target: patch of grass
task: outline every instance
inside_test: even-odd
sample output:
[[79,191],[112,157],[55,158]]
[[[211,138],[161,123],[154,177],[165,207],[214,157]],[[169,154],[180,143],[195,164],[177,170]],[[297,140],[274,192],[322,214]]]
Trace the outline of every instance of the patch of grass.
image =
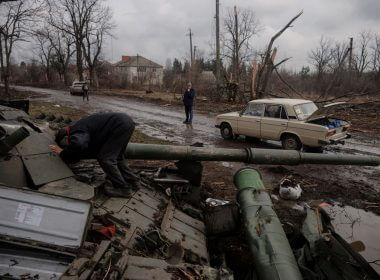
[[135,143],[154,144],[171,144],[169,141],[163,140],[153,137],[147,135],[137,129],[135,129],[135,130],[130,141],[131,142]]
[[34,117],[42,113],[43,113],[47,115],[52,114],[56,116],[57,117],[62,116],[65,118],[70,118],[73,120],[78,120],[83,117],[88,115],[86,112],[81,110],[70,107],[55,104],[50,102],[38,101],[31,101],[30,104],[29,114],[33,117]]

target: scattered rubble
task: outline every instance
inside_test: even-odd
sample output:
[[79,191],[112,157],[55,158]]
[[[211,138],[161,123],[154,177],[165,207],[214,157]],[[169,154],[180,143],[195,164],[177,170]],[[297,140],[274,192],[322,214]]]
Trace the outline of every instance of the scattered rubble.
[[302,189],[299,183],[295,182],[292,178],[293,177],[288,177],[281,180],[279,188],[279,194],[281,198],[288,200],[297,200],[301,197]]

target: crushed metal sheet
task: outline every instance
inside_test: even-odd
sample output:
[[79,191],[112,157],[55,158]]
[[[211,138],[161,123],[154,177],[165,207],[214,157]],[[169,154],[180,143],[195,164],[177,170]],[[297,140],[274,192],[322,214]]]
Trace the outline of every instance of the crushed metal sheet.
[[[133,197],[138,201],[142,202],[148,206],[149,206],[154,209],[159,210],[158,206],[160,205],[161,201],[163,201],[167,203],[167,198],[163,195],[160,193],[156,191],[148,190],[144,188],[136,193]],[[129,199],[114,197],[110,197],[103,205],[103,207],[109,211],[115,212],[116,213],[120,212],[122,208],[126,205],[129,200]]]
[[[170,200],[167,209],[161,225],[161,229],[163,236],[164,236],[173,243],[180,242],[182,247],[192,252],[196,255],[199,256],[201,261],[206,264],[209,262],[209,257],[206,245],[205,226],[203,222],[197,220],[190,217],[181,211],[176,208]],[[186,220],[183,216],[187,216]]]
[[45,193],[62,196],[76,199],[85,200],[90,200],[94,198],[95,194],[94,187],[76,180],[72,177],[48,183],[39,188],[39,192]]
[[24,156],[22,158],[25,166],[35,186],[39,186],[51,182],[70,177],[74,176],[74,175],[70,168],[64,163],[60,157],[52,154],[38,154],[40,155]]
[[19,188],[27,188],[28,186],[23,163],[20,157],[16,156],[15,156],[8,159],[1,159],[0,157],[0,184],[1,184],[12,187]]
[[128,261],[128,265],[122,279],[137,279],[141,280],[156,279],[211,279],[232,280],[233,278],[232,274],[224,269],[220,270],[205,266],[186,264],[182,264],[174,266],[169,264],[164,260],[149,258],[134,256],[129,256]]
[[43,246],[53,247],[61,250],[74,251],[78,250],[83,242],[86,231],[88,221],[91,211],[91,204],[88,202],[66,198],[30,191],[0,186],[0,235],[8,239],[35,241]]
[[21,123],[16,121],[10,120],[12,121],[1,121],[0,119],[0,126],[6,131],[8,135],[12,134],[13,132],[22,127],[26,128],[29,132],[32,132],[34,130],[27,126],[23,123]]
[[13,248],[6,249],[0,246],[0,279],[2,275],[12,275],[13,279],[26,279],[24,275],[30,275],[31,279],[36,276],[38,280],[58,280],[68,268],[71,260],[61,258],[57,259],[51,255],[44,254],[40,254],[23,249],[16,250]]
[[44,154],[51,153],[51,150],[49,146],[50,145],[57,144],[45,134],[36,132],[30,132],[30,135],[20,143],[16,146],[17,149],[20,155],[25,156],[40,154]]
[[[163,203],[167,203],[167,199],[164,199],[159,193],[144,188],[135,193],[131,199],[121,198],[111,198],[102,204],[101,208],[109,212],[109,219],[125,228],[125,245],[129,248],[133,248],[140,233],[149,230],[155,223],[155,215],[159,213],[160,205]],[[141,201],[143,196],[146,200]]]
[[153,221],[154,220],[154,216],[157,211],[156,209],[152,208],[144,203],[139,201],[134,198],[131,198],[126,205],[126,207],[139,213],[145,217]]
[[0,111],[0,119],[7,120],[16,120],[22,118],[29,118],[29,114],[28,116],[24,111],[18,110],[8,110],[6,111]]

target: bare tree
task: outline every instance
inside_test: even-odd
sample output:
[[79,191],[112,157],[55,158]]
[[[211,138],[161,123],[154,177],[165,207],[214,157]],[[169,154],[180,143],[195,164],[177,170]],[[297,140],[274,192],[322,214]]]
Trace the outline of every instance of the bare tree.
[[34,36],[33,36],[36,43],[37,49],[37,56],[39,57],[41,65],[43,66],[45,73],[45,77],[47,81],[47,82],[51,82],[52,78],[51,71],[52,60],[53,54],[53,47],[50,42],[49,37],[49,32],[44,29],[41,30],[36,30],[38,31],[34,32]]
[[97,9],[103,0],[46,0],[49,8],[47,19],[50,25],[72,36],[75,42],[77,71],[80,80],[83,80],[83,59],[84,61],[83,52],[83,45],[86,38],[86,27],[93,18],[93,13],[96,13]]
[[68,86],[68,67],[72,57],[75,53],[74,42],[74,38],[68,34],[59,30],[58,30],[49,37],[49,39],[51,44],[54,49],[54,57],[53,57],[58,73],[62,82],[63,79],[64,85]]
[[90,79],[91,83],[98,87],[98,81],[95,70],[98,64],[104,41],[105,36],[111,36],[111,31],[114,27],[112,20],[112,13],[109,7],[103,6],[99,4],[95,6],[86,23],[84,31],[85,33],[85,37],[82,43],[84,57],[89,70]]
[[9,98],[9,88],[10,68],[12,51],[16,43],[21,41],[25,41],[29,31],[34,25],[36,23],[37,17],[41,7],[39,1],[33,0],[20,0],[20,1],[9,3],[0,3],[0,61],[2,76],[4,83],[6,96]]
[[331,40],[327,39],[322,36],[319,41],[319,45],[309,53],[309,58],[311,63],[315,68],[317,72],[317,78],[319,81],[326,72],[327,72],[329,63],[332,57],[331,46]]
[[380,78],[380,36],[379,34],[375,34],[373,37],[373,44],[371,48],[372,50],[372,57],[371,55],[372,61],[372,71],[376,73],[379,78]]
[[66,33],[62,31],[51,26],[44,26],[43,28],[36,31],[35,36],[37,44],[39,51],[39,56],[43,64],[46,68],[48,78],[50,78],[50,68],[53,68],[57,71],[61,81],[63,80],[64,84],[68,85],[67,69],[71,59],[75,51],[74,47],[73,49],[74,41],[73,37]]
[[[222,39],[224,53],[223,55],[229,59],[233,68],[233,81],[238,85],[240,81],[240,72],[242,63],[249,60],[252,56],[251,38],[261,30],[260,22],[253,11],[248,9],[239,9],[235,6],[233,10],[229,8],[227,16],[224,22],[225,32]],[[235,95],[233,99],[235,99]]]
[[372,36],[370,32],[368,31],[364,31],[360,33],[360,36],[358,50],[354,55],[353,60],[353,66],[359,77],[361,77],[363,73],[367,70],[370,64],[369,49],[368,51],[370,41],[371,41]]
[[346,58],[348,49],[349,48],[347,44],[346,43],[336,42],[334,48],[333,46],[330,50],[330,57],[331,59],[329,63],[328,61],[328,66],[330,69],[330,70],[334,72],[342,65],[341,69],[342,68],[344,68],[343,66],[345,58]]

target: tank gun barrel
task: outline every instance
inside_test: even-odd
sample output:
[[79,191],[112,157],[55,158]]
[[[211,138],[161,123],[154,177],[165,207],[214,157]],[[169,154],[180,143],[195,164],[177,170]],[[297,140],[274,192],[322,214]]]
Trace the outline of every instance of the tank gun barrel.
[[126,154],[127,158],[134,159],[159,160],[177,160],[200,161],[220,161],[243,162],[253,164],[284,165],[313,164],[348,165],[376,166],[380,165],[380,157],[360,155],[326,154],[305,153],[293,150],[267,149],[243,148],[239,149],[223,148],[166,145],[150,144],[146,144],[130,143],[127,147]]

